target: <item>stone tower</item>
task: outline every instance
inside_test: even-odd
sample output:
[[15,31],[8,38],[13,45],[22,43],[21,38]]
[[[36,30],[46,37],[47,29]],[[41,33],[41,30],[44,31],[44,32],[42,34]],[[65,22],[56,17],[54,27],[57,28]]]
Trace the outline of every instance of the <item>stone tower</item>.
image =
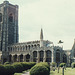
[[18,42],[18,6],[17,5],[13,5],[8,2],[9,1],[5,1],[1,4],[0,5],[0,50],[2,51],[6,51],[7,50],[7,46],[10,44],[13,44]]
[[9,1],[5,1],[1,4],[0,5],[0,51],[2,51],[2,61],[5,62],[9,59],[8,58],[9,52],[7,50],[7,46],[18,42],[18,6],[17,5],[13,5],[8,2]]
[[44,43],[43,45],[43,31],[41,27],[40,39],[40,47],[43,47]]

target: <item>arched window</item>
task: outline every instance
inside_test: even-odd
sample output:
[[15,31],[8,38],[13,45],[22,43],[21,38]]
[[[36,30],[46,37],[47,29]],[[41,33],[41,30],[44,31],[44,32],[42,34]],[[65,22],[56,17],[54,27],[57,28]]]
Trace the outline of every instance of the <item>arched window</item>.
[[13,17],[12,12],[9,16],[9,22],[13,22]]
[[51,52],[52,51],[48,50],[46,52],[46,62],[51,62]]
[[2,22],[2,13],[0,13],[0,22]]
[[60,61],[60,51],[61,50],[57,49],[56,54],[56,63],[59,63]]
[[45,51],[40,51],[40,61],[43,62],[44,52]]
[[63,62],[66,63],[67,63],[67,55],[65,54],[63,54]]
[[33,53],[33,61],[36,62],[37,56],[37,52],[35,50]]

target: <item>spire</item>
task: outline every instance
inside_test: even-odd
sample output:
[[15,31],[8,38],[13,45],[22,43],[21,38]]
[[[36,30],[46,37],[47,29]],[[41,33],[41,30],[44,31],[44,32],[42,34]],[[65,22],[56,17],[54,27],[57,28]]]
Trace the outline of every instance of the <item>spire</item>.
[[73,50],[75,47],[75,40],[74,38],[74,43],[72,47]]
[[74,38],[74,42],[75,44],[75,40]]
[[41,27],[40,38],[40,40],[43,40],[43,31]]

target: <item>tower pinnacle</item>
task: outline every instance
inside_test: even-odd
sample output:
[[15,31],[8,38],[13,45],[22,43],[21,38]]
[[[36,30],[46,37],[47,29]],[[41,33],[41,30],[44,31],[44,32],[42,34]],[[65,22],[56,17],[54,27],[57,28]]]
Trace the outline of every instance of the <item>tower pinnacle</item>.
[[40,38],[40,47],[43,47],[44,46],[43,41],[43,31],[41,27]]
[[41,27],[40,38],[40,40],[43,40],[43,31]]

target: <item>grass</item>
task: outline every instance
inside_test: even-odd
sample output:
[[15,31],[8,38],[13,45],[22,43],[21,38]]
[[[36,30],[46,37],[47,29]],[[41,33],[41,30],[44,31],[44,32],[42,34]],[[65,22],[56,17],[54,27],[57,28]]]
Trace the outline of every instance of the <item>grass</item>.
[[[74,69],[70,68],[66,68],[66,70],[64,70],[64,75],[75,75],[75,67]],[[62,69],[61,67],[58,74],[58,70],[52,71],[51,70],[50,75],[62,75]]]
[[29,69],[25,71],[24,71],[21,73],[16,73],[13,75],[20,75],[24,74],[24,73],[29,71]]
[[16,73],[13,75],[22,75],[24,73]]

